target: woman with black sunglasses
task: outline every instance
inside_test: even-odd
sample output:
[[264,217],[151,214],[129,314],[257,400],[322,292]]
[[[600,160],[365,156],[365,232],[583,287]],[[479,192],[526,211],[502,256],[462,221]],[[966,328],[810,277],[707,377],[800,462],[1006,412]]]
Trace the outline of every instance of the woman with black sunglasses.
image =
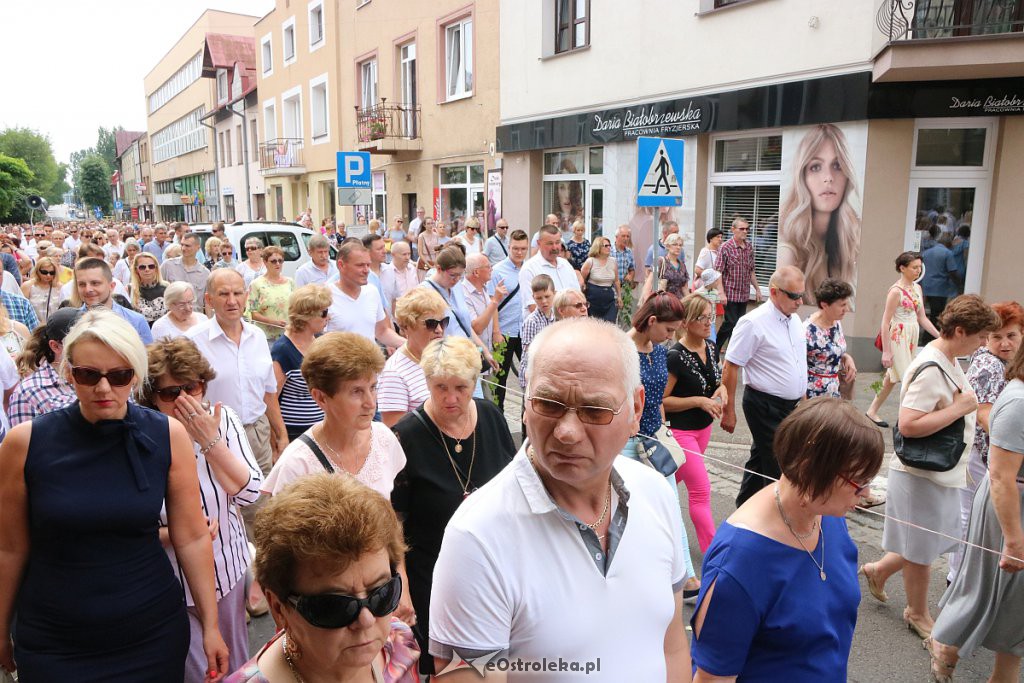
[[[250,560],[247,541],[239,509],[257,501],[263,476],[252,452],[239,417],[232,409],[219,403],[212,407],[204,399],[207,382],[217,375],[190,338],[158,340],[147,347],[149,380],[143,387],[142,404],[180,421],[191,438],[199,480],[203,513],[208,523],[213,549],[219,629],[230,651],[229,671],[241,667],[248,658],[248,640],[245,605],[245,579]],[[186,596],[190,630],[190,643],[185,669],[184,683],[203,683],[207,671],[203,648],[202,625],[186,580]],[[160,517],[160,537],[173,567],[179,566],[168,533],[166,511]]]
[[255,574],[265,591],[278,631],[249,662],[226,678],[224,683],[290,683],[319,680],[362,680],[383,683],[417,683],[416,664],[421,655],[408,626],[393,616],[405,588],[397,571],[405,551],[402,527],[386,499],[351,478],[317,474],[306,476],[273,497],[257,515],[254,531],[257,550]]
[[21,286],[22,292],[32,305],[41,324],[45,323],[51,312],[57,310],[62,299],[60,291],[61,285],[58,277],[60,266],[57,260],[48,256],[39,257],[31,273],[30,279],[26,280]]
[[434,289],[418,287],[411,290],[397,300],[395,304],[395,320],[406,342],[386,362],[378,380],[377,400],[383,423],[392,428],[405,415],[421,406],[429,395],[423,371],[419,364],[424,348],[433,340],[442,338],[451,321],[447,314],[448,308],[443,298]]
[[65,338],[61,372],[75,390],[78,401],[13,428],[0,445],[0,627],[0,667],[11,672],[18,666],[21,681],[182,681],[190,631],[181,586],[160,544],[158,519],[164,507],[176,558],[191,588],[203,634],[204,670],[214,676],[228,672],[228,650],[219,632],[210,533],[202,512],[194,455],[187,432],[177,421],[128,401],[131,394],[147,381],[147,354],[135,329],[112,311],[96,310],[86,313]]
[[133,263],[130,286],[131,304],[134,309],[143,315],[150,327],[168,312],[165,297],[165,292],[169,283],[163,279],[158,260],[154,255],[147,253],[140,253],[135,258]]

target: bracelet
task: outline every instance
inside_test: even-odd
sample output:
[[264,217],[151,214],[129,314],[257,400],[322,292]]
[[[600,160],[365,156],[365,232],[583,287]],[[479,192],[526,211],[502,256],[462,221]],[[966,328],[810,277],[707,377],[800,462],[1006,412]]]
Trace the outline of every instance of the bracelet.
[[204,447],[200,447],[200,455],[206,456],[210,451],[215,446],[222,440],[222,436],[218,434],[218,436],[212,440]]

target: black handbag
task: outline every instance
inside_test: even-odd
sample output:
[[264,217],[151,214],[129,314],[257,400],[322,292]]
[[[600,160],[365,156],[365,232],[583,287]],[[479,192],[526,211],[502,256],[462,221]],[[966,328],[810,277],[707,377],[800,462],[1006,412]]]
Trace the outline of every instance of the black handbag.
[[[641,437],[637,438],[636,449],[638,459],[658,472],[664,477],[673,476],[682,463],[676,462],[672,452],[664,445],[654,438]],[[685,462],[685,454],[682,461]]]
[[[928,471],[939,472],[949,471],[957,465],[966,449],[966,444],[963,438],[965,427],[965,418],[961,417],[938,431],[925,437],[906,437],[900,432],[898,422],[893,428],[893,439],[894,451],[901,462],[906,466]],[[957,391],[963,391],[943,368],[933,360],[920,364],[909,381],[908,385],[914,381],[922,371],[931,366],[937,366]]]

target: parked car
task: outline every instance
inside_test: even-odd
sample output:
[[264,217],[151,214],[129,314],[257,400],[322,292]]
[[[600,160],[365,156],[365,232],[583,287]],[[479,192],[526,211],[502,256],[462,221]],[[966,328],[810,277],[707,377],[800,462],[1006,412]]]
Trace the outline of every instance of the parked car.
[[[296,270],[310,259],[308,251],[308,243],[314,232],[295,223],[268,221],[239,221],[231,224],[225,224],[225,235],[234,247],[236,260],[244,260],[245,254],[243,247],[245,240],[251,237],[258,237],[265,246],[275,245],[284,251],[285,261],[283,268],[283,274],[288,277],[294,277]],[[192,232],[199,236],[204,254],[206,241],[212,236],[211,223],[190,225]],[[337,257],[336,251],[332,246],[329,257],[333,260]]]

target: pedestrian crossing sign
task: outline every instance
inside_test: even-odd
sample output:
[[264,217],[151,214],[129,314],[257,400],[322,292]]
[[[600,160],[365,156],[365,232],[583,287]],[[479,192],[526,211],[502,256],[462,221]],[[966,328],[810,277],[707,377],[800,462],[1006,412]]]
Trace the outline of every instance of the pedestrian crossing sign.
[[637,143],[638,162],[637,189],[637,205],[647,207],[682,206],[683,200],[682,186],[685,143],[680,139],[639,137]]

